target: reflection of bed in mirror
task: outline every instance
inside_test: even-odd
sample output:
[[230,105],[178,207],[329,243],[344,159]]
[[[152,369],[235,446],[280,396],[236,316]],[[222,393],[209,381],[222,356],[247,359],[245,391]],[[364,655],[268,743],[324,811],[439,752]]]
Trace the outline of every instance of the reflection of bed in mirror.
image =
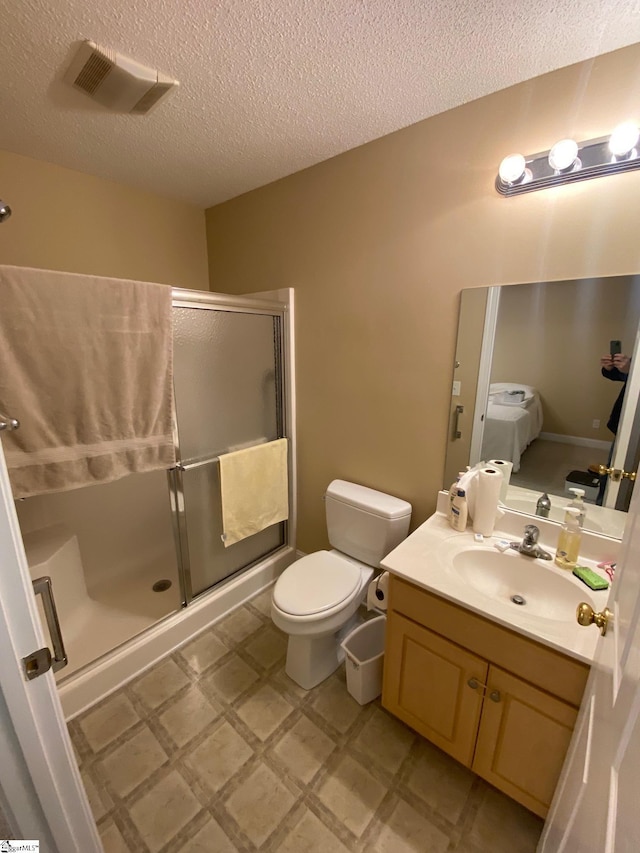
[[485,460],[502,459],[512,461],[514,474],[519,471],[521,456],[532,441],[540,435],[543,423],[543,414],[540,396],[537,390],[532,386],[510,382],[490,384],[488,403],[484,424],[481,458]]

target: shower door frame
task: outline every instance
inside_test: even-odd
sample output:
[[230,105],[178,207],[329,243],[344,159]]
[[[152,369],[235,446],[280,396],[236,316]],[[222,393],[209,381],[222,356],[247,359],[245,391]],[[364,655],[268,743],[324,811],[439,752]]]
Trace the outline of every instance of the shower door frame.
[[293,422],[292,379],[292,329],[289,303],[256,298],[172,288],[172,308],[186,308],[272,316],[277,319],[274,342],[276,367],[276,402],[278,438],[286,438],[288,443],[288,494],[290,511],[288,520],[283,522],[284,528],[283,542],[276,548],[194,595],[188,546],[188,534],[183,474],[194,467],[217,463],[218,456],[230,451],[221,448],[218,454],[193,462],[186,466],[182,464],[176,407],[173,412],[173,437],[177,464],[167,472],[181,596],[181,605],[183,609],[196,599],[205,595],[249,569],[266,558],[276,554],[281,550],[296,545],[291,540],[291,532],[296,530],[295,518]]

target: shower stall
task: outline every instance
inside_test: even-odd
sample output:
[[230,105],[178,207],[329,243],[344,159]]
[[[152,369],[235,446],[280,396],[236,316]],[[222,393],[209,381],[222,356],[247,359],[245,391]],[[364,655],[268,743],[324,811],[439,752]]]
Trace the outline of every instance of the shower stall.
[[[70,718],[153,663],[157,659],[272,582],[295,557],[295,442],[293,391],[293,293],[290,289],[248,298],[174,289],[172,308],[174,357],[174,437],[177,463],[172,469],[131,475],[111,483],[19,500],[17,510],[32,578],[50,576],[68,663],[55,674],[65,714]],[[226,548],[222,539],[222,514],[218,460],[219,455],[281,438],[288,439],[289,518]]]

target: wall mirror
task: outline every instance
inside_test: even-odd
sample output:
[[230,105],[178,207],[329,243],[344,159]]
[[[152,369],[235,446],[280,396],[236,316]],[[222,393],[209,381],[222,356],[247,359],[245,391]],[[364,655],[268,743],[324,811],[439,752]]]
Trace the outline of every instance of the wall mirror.
[[[535,516],[537,499],[546,491],[551,501],[550,520],[562,522],[572,486],[586,488],[586,529],[621,539],[640,451],[640,433],[638,347],[640,315],[640,276],[629,276],[517,284],[464,290],[461,296],[444,484],[447,490],[464,466],[500,458],[514,465],[505,502],[509,508]],[[610,353],[610,341],[621,341],[621,351],[632,359],[626,383],[603,377],[600,359]],[[606,427],[614,405],[623,389],[623,404],[616,435]],[[601,478],[595,469],[602,463],[613,471]]]

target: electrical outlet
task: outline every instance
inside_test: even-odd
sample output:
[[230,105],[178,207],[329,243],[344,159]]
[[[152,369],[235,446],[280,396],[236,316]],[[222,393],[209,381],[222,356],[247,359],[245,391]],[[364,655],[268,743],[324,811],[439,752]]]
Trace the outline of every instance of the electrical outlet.
[[600,420],[598,419],[594,419],[592,422],[592,426],[594,429],[598,429],[600,426]]
[[460,396],[461,392],[461,381],[453,381],[452,392],[452,396]]

